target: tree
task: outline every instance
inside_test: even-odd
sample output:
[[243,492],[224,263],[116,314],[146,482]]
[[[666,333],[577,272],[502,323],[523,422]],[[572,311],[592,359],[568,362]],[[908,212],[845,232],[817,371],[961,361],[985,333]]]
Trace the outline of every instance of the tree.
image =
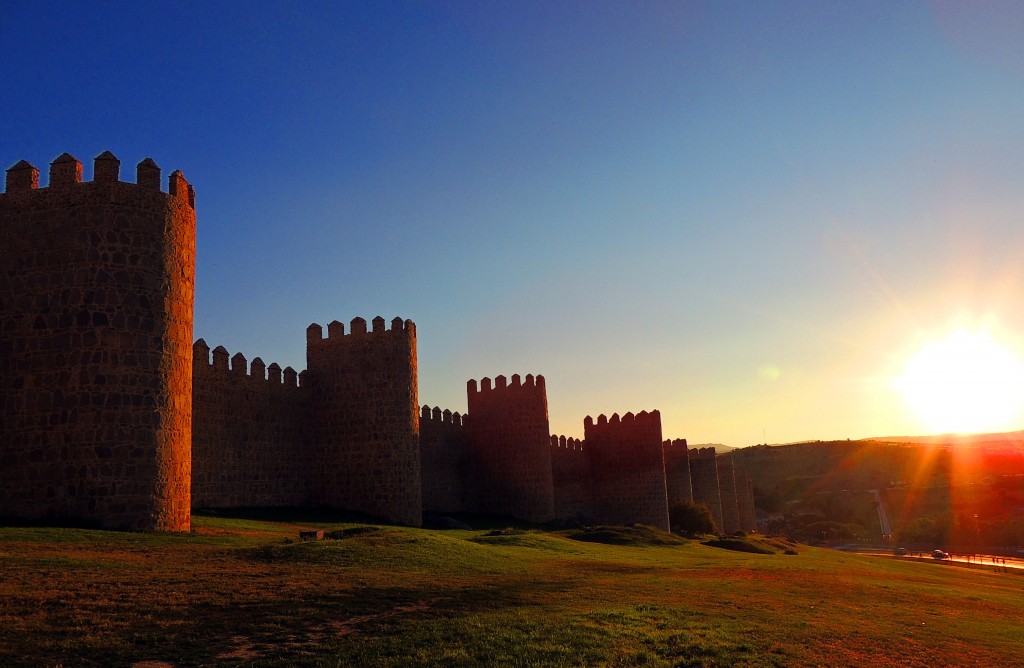
[[675,533],[696,534],[709,534],[716,533],[716,529],[712,515],[706,505],[693,503],[688,501],[679,501],[670,508],[670,522],[671,528]]
[[767,491],[757,486],[753,486],[752,492],[754,499],[754,506],[770,513],[782,512],[784,504],[778,489]]

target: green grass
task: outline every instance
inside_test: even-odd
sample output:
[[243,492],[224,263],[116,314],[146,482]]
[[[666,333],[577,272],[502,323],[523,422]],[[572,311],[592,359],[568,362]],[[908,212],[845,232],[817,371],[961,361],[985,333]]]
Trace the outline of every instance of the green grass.
[[[136,662],[161,661],[174,666],[472,666],[569,666],[1014,665],[1024,653],[1019,621],[1024,617],[1024,576],[933,563],[855,555],[799,546],[757,538],[733,539],[771,554],[737,551],[668,536],[652,529],[603,527],[555,532],[497,526],[471,530],[430,531],[294,515],[263,522],[249,517],[197,516],[194,534],[133,534],[71,529],[0,528],[0,666],[129,666]],[[298,542],[298,531],[315,527],[336,533],[333,540]]]
[[719,538],[706,541],[702,544],[709,546],[723,549],[756,554],[775,554],[776,552],[772,545],[761,541],[744,538],[730,538]]

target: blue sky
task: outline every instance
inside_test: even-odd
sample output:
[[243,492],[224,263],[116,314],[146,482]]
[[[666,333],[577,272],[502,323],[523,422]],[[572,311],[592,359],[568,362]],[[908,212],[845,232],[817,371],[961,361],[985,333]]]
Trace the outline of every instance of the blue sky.
[[581,437],[584,416],[661,409],[665,436],[732,445],[926,432],[889,383],[915,349],[955,327],[985,328],[1019,354],[1024,351],[1024,11],[1018,2],[522,2],[237,2],[0,4],[0,49],[5,67],[0,104],[0,159],[6,168],[25,158],[40,168],[66,150],[87,164],[104,149],[115,152],[129,181],[136,162],[150,155],[166,170],[181,169],[197,191],[198,241],[195,336],[235,352],[302,369],[306,325],[359,317],[412,318],[419,328],[420,402],[465,411],[465,380],[500,374],[545,374],[553,432]]

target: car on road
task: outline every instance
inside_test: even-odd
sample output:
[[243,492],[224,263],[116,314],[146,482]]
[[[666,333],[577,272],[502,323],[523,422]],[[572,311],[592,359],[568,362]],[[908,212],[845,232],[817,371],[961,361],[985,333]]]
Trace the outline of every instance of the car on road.
[[932,553],[932,558],[940,560],[949,558],[949,554],[941,549],[935,549]]
[[903,547],[898,547],[894,549],[893,554],[896,556],[905,556],[907,553],[907,549]]

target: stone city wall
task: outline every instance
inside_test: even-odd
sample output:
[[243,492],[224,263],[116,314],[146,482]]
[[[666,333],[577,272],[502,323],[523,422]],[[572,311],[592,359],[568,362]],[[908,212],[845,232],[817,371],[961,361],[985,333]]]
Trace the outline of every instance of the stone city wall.
[[752,486],[745,468],[736,466],[735,471],[736,489],[738,504],[740,529],[746,532],[753,532],[757,530],[756,519],[752,490]]
[[675,439],[663,441],[663,451],[665,463],[666,484],[669,508],[681,501],[693,502],[687,439]]
[[[354,318],[347,334],[341,322],[307,327],[307,370],[301,374],[219,347],[212,351],[202,338],[192,344],[195,253],[195,194],[179,171],[170,175],[167,194],[160,191],[160,170],[150,158],[138,163],[136,184],[119,182],[120,161],[106,152],[95,159],[93,182],[82,182],[82,164],[66,153],[51,164],[49,186],[39,187],[39,171],[24,161],[7,171],[6,191],[0,198],[0,388],[0,516],[88,523],[124,529],[188,530],[191,507],[326,505],[418,527],[423,513],[472,512],[507,515],[534,522],[573,518],[620,524],[644,523],[667,529],[669,502],[689,498],[707,504],[722,528],[722,507],[714,449],[687,452],[685,439],[662,443],[659,412],[585,420],[585,440],[550,436],[544,377],[528,375],[468,381],[468,415],[418,406],[416,331],[412,321]],[[752,511],[740,510],[750,485],[728,475],[736,526],[749,522]]]
[[586,523],[593,517],[592,475],[589,454],[583,441],[579,439],[552,435],[550,439],[550,448],[552,464],[552,477],[554,497],[554,516],[560,519],[571,519]]
[[703,504],[709,509],[719,532],[723,531],[724,526],[715,447],[689,449],[691,478],[694,503]]
[[193,382],[192,503],[193,508],[295,506],[312,504],[314,470],[309,430],[310,419],[305,388],[300,386],[300,377],[290,366],[282,370],[276,362],[267,367],[260,357],[253,359],[250,372],[245,358],[240,352],[230,358],[227,350],[220,346],[213,350],[212,363],[209,347],[202,338],[194,343]]
[[472,512],[471,495],[473,488],[471,457],[467,431],[463,423],[463,417],[459,413],[425,405],[421,409],[419,424],[423,511],[428,514]]
[[733,460],[729,453],[716,456],[716,462],[718,471],[719,489],[722,512],[722,525],[719,529],[726,534],[732,534],[740,529],[739,510]]

